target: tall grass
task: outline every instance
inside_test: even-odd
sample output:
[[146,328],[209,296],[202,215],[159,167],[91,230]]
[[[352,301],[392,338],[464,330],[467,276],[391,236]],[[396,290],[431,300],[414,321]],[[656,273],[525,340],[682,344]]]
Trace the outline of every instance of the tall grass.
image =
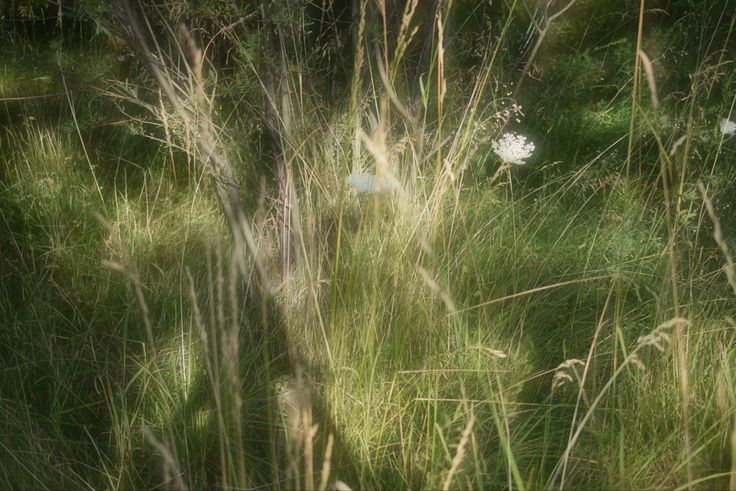
[[[668,35],[647,32],[644,5],[630,11],[579,0],[536,10],[521,0],[483,10],[498,16],[470,51],[461,30],[481,15],[463,2],[437,2],[430,13],[413,0],[394,12],[389,2],[360,0],[354,6],[351,78],[340,99],[312,77],[308,11],[294,2],[262,7],[239,21],[228,12],[187,12],[203,25],[176,26],[182,4],[145,11],[130,1],[119,25],[100,23],[93,46],[52,45],[36,50],[42,76],[19,69],[23,56],[6,53],[0,81],[3,126],[0,135],[1,354],[0,482],[11,488],[286,488],[301,489],[618,488],[730,489],[736,485],[736,371],[732,229],[733,137],[718,134],[717,121],[727,115],[735,80],[727,65],[733,32],[728,5],[699,14],[674,4]],[[507,130],[525,134],[536,143],[535,155],[524,166],[500,161],[492,146]],[[714,31],[691,54],[677,52],[679,22],[696,19]],[[670,51],[693,62],[687,86],[666,66]],[[632,31],[612,40],[601,27],[622,10]],[[352,184],[369,178],[386,190],[367,193]],[[130,48],[104,36],[117,29]],[[588,17],[593,35],[574,28]],[[111,67],[135,75],[128,78],[108,75]],[[20,51],[24,33],[11,33]],[[553,50],[575,45],[556,59]],[[471,68],[460,60],[475,52]],[[330,8],[312,6],[327,19]]]

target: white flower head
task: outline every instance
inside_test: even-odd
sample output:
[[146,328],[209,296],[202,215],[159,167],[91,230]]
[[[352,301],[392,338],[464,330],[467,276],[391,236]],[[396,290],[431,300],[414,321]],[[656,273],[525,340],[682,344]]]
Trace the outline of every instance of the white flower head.
[[720,120],[720,130],[723,135],[728,136],[736,134],[736,123],[725,118]]
[[358,194],[371,194],[394,190],[398,188],[397,182],[386,177],[381,177],[366,173],[352,173],[345,178],[346,184],[352,188]]
[[493,151],[501,158],[503,162],[521,165],[525,164],[525,160],[531,157],[535,149],[534,143],[528,142],[526,136],[520,135],[513,133],[506,133],[498,140],[492,142]]

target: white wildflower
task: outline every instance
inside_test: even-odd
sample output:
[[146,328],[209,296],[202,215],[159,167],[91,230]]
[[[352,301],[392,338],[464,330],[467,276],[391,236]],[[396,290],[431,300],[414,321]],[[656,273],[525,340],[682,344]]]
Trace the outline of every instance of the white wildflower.
[[346,184],[350,186],[358,194],[374,194],[397,189],[398,185],[395,180],[389,179],[390,178],[364,173],[354,173],[347,176],[345,179]]
[[525,160],[531,157],[535,149],[534,143],[528,142],[525,136],[512,133],[505,133],[501,139],[492,142],[493,151],[506,163],[513,163],[519,165],[525,164]]
[[720,120],[720,130],[722,134],[728,136],[736,134],[736,123],[725,118]]

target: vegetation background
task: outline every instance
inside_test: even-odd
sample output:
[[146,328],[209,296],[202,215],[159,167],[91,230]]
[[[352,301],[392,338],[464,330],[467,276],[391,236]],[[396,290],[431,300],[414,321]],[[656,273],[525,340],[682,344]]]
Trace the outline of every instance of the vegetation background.
[[[736,0],[308,0],[190,1],[2,0],[0,12],[0,487],[11,489],[267,488],[324,489],[596,488],[601,489],[736,489],[736,284],[732,255],[736,226],[736,137],[725,120],[736,120]],[[536,148],[524,165],[501,161],[493,146],[507,131],[525,136]]]

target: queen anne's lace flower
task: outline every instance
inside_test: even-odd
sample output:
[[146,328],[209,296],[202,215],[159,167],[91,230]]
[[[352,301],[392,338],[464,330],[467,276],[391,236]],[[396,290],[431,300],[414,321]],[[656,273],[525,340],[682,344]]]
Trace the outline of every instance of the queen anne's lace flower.
[[532,156],[535,149],[534,143],[528,142],[525,136],[512,133],[505,133],[501,139],[492,142],[493,151],[505,162],[520,165],[525,164],[525,160]]
[[736,134],[736,123],[725,118],[720,120],[720,130],[722,134],[728,136]]
[[396,189],[397,187],[395,182],[385,177],[381,177],[365,173],[354,173],[349,175],[345,178],[345,182],[358,194],[368,194],[379,193]]

